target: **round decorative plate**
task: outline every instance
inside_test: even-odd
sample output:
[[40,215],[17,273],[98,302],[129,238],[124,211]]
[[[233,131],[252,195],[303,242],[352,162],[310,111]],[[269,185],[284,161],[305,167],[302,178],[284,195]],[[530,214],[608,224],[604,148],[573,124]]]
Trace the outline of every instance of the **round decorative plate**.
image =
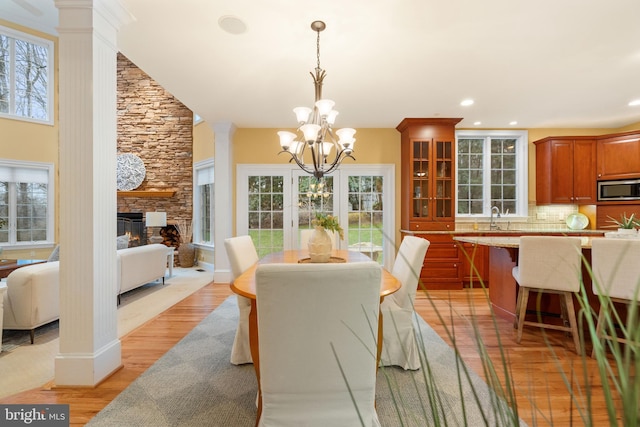
[[566,224],[569,229],[576,230],[581,230],[586,228],[589,223],[589,220],[587,216],[581,213],[573,213],[568,215],[566,219]]
[[146,170],[143,162],[136,154],[122,154],[117,156],[117,189],[123,191],[130,191],[140,186],[146,175]]

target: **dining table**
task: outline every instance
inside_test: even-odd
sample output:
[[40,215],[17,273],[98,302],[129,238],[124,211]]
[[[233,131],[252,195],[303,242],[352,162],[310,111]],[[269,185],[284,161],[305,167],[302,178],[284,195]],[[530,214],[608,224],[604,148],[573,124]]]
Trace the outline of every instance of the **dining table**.
[[[265,256],[235,279],[231,285],[231,289],[236,294],[250,299],[251,305],[249,321],[250,349],[257,378],[259,383],[260,376],[259,363],[259,342],[257,322],[257,313],[255,272],[258,264],[281,263],[290,263],[309,262],[308,250],[288,250],[272,253]],[[380,286],[380,301],[382,302],[385,297],[392,294],[401,288],[401,282],[387,270],[383,268]],[[343,262],[350,263],[371,261],[370,257],[360,252],[347,250],[332,250],[330,262]],[[378,352],[377,356],[379,361],[382,348],[382,314],[380,311],[378,326]]]

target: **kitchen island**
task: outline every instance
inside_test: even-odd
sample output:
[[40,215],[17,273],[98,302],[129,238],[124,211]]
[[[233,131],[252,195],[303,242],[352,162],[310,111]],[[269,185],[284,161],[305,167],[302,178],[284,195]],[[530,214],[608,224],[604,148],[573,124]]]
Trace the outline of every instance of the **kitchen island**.
[[[454,236],[452,240],[464,243],[469,243],[489,247],[489,297],[495,314],[500,317],[509,321],[515,321],[517,293],[517,284],[512,275],[512,270],[517,264],[518,258],[519,236]],[[544,295],[538,308],[536,298],[531,298],[527,312],[535,312],[539,310],[546,315],[560,318],[560,306],[555,300],[550,300],[549,295]],[[591,306],[597,310],[599,306],[598,300],[591,290],[591,282],[588,272],[583,264],[582,275]],[[591,243],[593,238],[602,238],[602,234],[597,236],[581,236],[583,253],[586,262],[590,264],[591,258]],[[576,300],[576,307],[580,307]]]

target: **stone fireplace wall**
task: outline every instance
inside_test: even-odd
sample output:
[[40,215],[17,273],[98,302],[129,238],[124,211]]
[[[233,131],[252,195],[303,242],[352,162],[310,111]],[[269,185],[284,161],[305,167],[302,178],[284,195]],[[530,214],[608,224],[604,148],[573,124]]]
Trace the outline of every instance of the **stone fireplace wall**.
[[[125,197],[119,194],[117,212],[134,212],[163,211],[167,212],[167,223],[171,224],[178,219],[191,220],[193,208],[193,115],[189,109],[123,55],[118,53],[117,78],[117,117],[117,146],[118,154],[135,153],[144,163],[147,172],[144,181],[132,194]],[[173,196],[150,197],[149,191],[174,191]],[[137,195],[136,191],[145,191]]]

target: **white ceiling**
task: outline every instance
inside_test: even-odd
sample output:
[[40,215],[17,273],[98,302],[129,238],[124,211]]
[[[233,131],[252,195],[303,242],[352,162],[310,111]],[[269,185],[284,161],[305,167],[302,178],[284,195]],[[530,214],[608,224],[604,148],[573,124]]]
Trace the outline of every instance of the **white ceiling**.
[[[323,95],[334,100],[340,113],[335,127],[393,128],[405,117],[464,117],[458,127],[473,127],[474,121],[482,121],[481,128],[506,128],[514,120],[517,128],[563,127],[616,128],[640,121],[640,106],[630,108],[629,102],[640,97],[640,0],[350,0],[307,1],[303,0],[119,0],[136,20],[120,29],[119,50],[195,112],[210,123],[230,121],[239,127],[295,128],[293,107],[313,104],[313,84],[309,73],[316,67],[316,33],[309,28],[313,20],[325,20],[328,29],[321,33],[321,67],[327,71]],[[57,11],[52,0],[0,0],[0,17],[55,34]],[[246,33],[231,35],[219,27],[218,19],[231,14],[246,23]],[[459,105],[467,97],[476,101],[470,108]]]

